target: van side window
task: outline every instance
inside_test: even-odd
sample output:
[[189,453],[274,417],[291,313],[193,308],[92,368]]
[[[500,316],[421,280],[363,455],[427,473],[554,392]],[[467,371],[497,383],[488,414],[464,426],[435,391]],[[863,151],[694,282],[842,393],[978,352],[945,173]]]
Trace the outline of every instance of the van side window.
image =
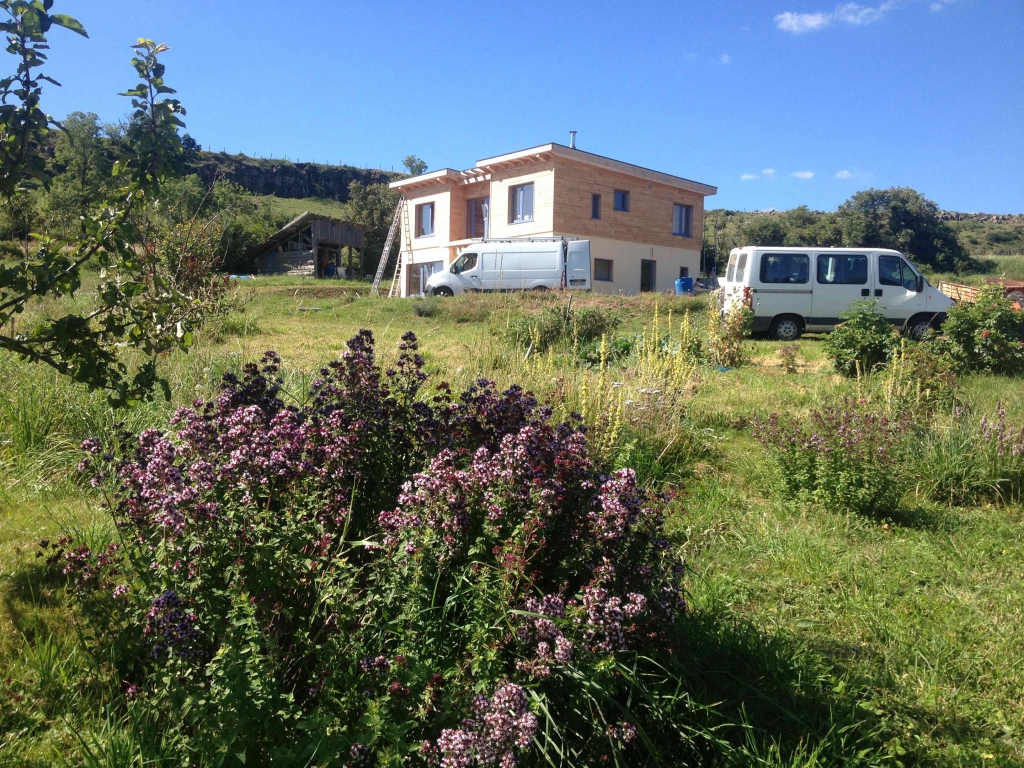
[[741,253],[737,262],[735,278],[736,282],[742,283],[744,280],[748,257],[748,253]]
[[463,253],[453,265],[451,271],[454,274],[459,274],[474,269],[477,263],[477,254],[473,253]]
[[809,280],[809,256],[805,254],[787,254],[767,253],[761,255],[760,281],[764,283],[807,284]]
[[880,255],[878,260],[879,266],[879,284],[887,286],[902,286],[903,284],[901,273],[901,260],[898,256]]
[[917,292],[917,275],[906,261],[902,259],[900,259],[902,267],[903,287],[907,290]]
[[737,259],[737,254],[731,254],[729,259],[726,277],[726,282],[733,282],[735,274],[735,270]]
[[868,259],[866,255],[854,254],[819,254],[817,258],[817,283],[822,284],[843,284],[862,285],[867,283],[868,267]]

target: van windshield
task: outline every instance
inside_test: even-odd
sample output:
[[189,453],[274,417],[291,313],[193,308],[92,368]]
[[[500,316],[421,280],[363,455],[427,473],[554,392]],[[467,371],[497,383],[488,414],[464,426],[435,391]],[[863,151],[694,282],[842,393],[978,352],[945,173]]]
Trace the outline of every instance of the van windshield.
[[451,269],[452,274],[459,274],[474,269],[477,264],[477,253],[464,253],[456,260]]

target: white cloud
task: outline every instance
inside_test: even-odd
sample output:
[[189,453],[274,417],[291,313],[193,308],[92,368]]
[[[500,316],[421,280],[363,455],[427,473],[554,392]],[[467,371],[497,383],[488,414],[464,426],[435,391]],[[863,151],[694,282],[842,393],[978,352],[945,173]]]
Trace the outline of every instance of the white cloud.
[[688,52],[684,54],[684,59],[688,61],[694,61],[698,58],[697,53],[693,52]]
[[802,13],[786,12],[778,14],[774,18],[778,29],[794,34],[801,34],[826,28],[834,23],[842,23],[855,26],[861,26],[879,21],[891,10],[899,4],[900,0],[886,0],[877,6],[864,6],[854,2],[841,3],[831,12]]
[[810,171],[799,171],[793,173],[792,176],[797,179],[808,180],[814,177],[814,172]]
[[762,170],[762,174],[767,177],[774,177],[776,173],[775,168],[766,168]]
[[853,174],[852,172],[846,169],[844,169],[839,171],[835,174],[836,178],[842,179],[844,180],[852,178]]
[[938,12],[942,10],[947,5],[956,1],[954,0],[938,0],[930,4],[930,10],[934,12]]
[[759,178],[759,174],[745,173],[740,176],[740,179],[745,181],[749,180],[753,180]]
[[724,65],[728,65],[731,61],[730,55],[724,52],[720,57],[720,63]]

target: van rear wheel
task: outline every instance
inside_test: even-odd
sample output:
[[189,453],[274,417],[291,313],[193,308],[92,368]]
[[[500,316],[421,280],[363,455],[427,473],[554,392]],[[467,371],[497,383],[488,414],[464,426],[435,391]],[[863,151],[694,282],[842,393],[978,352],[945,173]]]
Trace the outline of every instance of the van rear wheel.
[[771,324],[769,330],[769,337],[773,340],[787,342],[792,342],[798,340],[802,334],[803,330],[802,324],[797,318],[790,316],[782,316],[774,319]]

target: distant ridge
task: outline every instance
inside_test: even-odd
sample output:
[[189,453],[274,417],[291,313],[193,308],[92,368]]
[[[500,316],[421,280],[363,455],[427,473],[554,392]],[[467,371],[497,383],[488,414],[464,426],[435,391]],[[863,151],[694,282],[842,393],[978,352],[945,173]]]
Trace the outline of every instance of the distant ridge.
[[199,175],[205,184],[211,184],[218,176],[234,183],[255,194],[297,199],[318,198],[343,202],[348,201],[348,186],[354,180],[366,185],[386,183],[405,176],[405,174],[375,169],[358,168],[353,166],[288,161],[284,160],[251,158],[245,155],[199,151],[190,163],[190,170]]

